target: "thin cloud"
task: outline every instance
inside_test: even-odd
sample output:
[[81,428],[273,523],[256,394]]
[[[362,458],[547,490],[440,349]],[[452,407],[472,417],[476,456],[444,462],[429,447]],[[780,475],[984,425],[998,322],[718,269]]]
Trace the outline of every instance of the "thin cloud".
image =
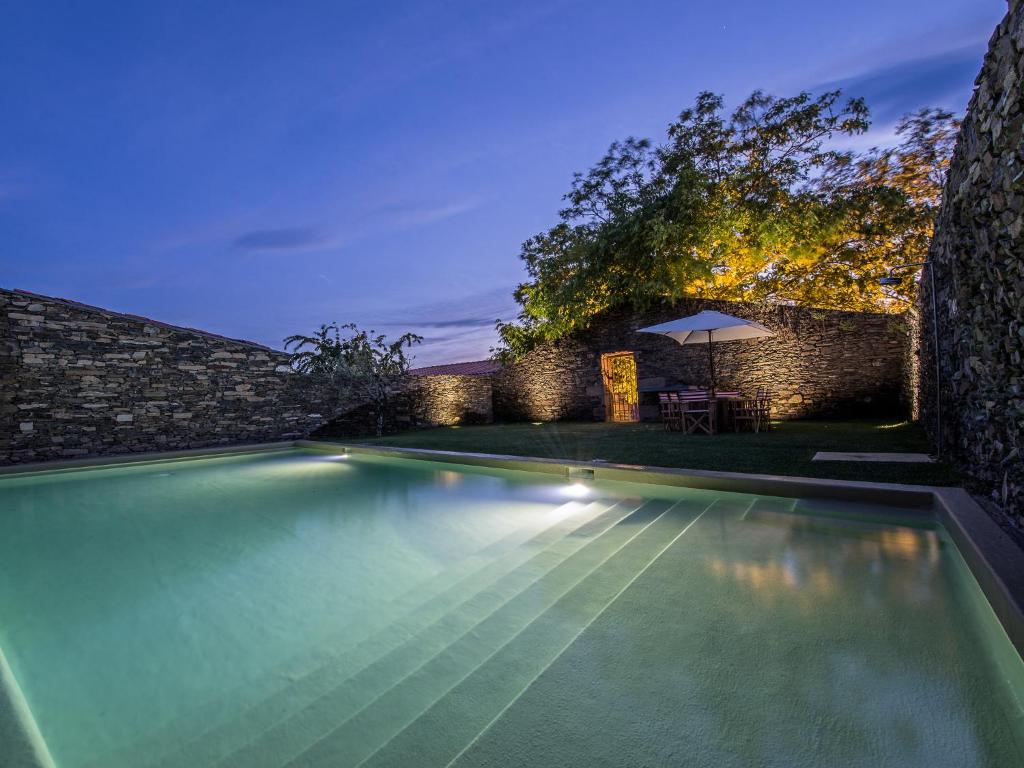
[[453,319],[448,319],[429,321],[418,321],[416,324],[422,327],[441,328],[461,328],[484,327],[490,327],[494,325],[495,318],[457,318]]
[[247,251],[303,251],[322,246],[326,240],[316,229],[305,227],[255,230],[243,234],[236,238],[232,244],[235,248]]
[[476,196],[441,204],[425,203],[404,203],[377,207],[369,212],[368,217],[377,220],[381,226],[389,227],[406,228],[420,226],[449,219],[477,209],[482,205],[482,199]]
[[463,328],[484,327],[493,329],[494,323],[497,319],[507,320],[516,317],[518,310],[510,287],[501,287],[486,291],[465,295],[450,299],[406,307],[399,313],[391,313],[377,319],[376,324],[382,327],[413,326],[428,328]]
[[821,84],[815,90],[841,89],[845,95],[864,97],[871,109],[874,121],[881,126],[889,125],[905,114],[926,106],[937,106],[959,111],[965,108],[982,61],[983,50],[972,45],[948,50],[926,56],[883,65],[848,77]]
[[367,324],[386,332],[412,331],[425,337],[423,343],[415,348],[416,365],[428,365],[482,359],[489,356],[491,348],[497,346],[498,338],[494,325],[496,319],[511,320],[519,313],[509,287],[501,287],[446,300],[410,306],[400,313],[377,318],[377,322]]

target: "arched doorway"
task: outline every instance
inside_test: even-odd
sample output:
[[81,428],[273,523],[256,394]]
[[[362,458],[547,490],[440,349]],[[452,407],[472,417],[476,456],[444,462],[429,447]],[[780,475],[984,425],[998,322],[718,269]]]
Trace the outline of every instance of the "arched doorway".
[[604,396],[606,420],[610,422],[639,422],[639,402],[637,386],[637,370],[635,352],[624,352],[605,353],[601,355],[601,369],[604,388]]

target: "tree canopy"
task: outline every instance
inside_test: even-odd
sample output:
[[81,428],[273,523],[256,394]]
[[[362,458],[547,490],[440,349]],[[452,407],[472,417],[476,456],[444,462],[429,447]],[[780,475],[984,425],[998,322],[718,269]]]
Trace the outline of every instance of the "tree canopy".
[[837,148],[869,128],[869,109],[861,98],[843,100],[840,91],[779,98],[757,91],[727,115],[722,97],[705,91],[669,125],[664,143],[632,138],[614,142],[601,160],[585,174],[575,174],[557,225],[525,241],[520,255],[530,278],[514,292],[522,310],[516,322],[498,324],[505,356],[515,356],[542,342],[586,327],[596,314],[616,306],[643,307],[684,296],[743,301],[773,301],[836,309],[890,311],[910,298],[877,284],[890,265],[924,260],[958,125],[951,113],[927,108],[898,122],[896,146],[858,151]]

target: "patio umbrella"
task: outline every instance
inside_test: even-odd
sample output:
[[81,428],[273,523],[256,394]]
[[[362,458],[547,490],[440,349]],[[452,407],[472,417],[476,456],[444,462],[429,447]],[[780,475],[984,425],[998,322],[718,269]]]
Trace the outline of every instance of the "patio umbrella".
[[716,389],[713,343],[728,341],[774,336],[774,332],[754,321],[735,317],[715,311],[706,310],[694,315],[641,329],[637,332],[652,333],[667,336],[684,345],[706,343],[708,347],[711,393]]

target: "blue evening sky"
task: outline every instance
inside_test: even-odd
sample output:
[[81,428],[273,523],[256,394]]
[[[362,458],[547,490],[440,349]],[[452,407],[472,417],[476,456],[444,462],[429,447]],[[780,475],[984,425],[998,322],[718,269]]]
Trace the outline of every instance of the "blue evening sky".
[[733,104],[758,87],[780,95],[836,83],[869,100],[877,120],[869,142],[886,142],[896,116],[927,104],[964,111],[989,36],[1006,9],[1006,0],[731,0],[598,0],[399,2],[189,2],[0,2],[0,286],[55,295],[281,347],[282,337],[332,320],[357,322],[390,333],[414,329],[428,338],[417,354],[418,364],[482,358],[494,341],[493,320],[515,316],[511,290],[524,276],[517,257],[521,241],[552,224],[573,171],[587,169],[614,139],[634,135],[661,138],[666,124],[703,89],[721,92]]

